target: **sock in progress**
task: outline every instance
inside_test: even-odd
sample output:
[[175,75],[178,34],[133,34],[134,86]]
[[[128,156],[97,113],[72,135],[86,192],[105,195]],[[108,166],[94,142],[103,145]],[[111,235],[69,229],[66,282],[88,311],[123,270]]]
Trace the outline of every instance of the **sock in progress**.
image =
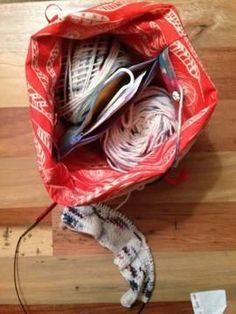
[[91,235],[103,246],[113,252],[114,258],[114,263],[118,268],[123,277],[128,281],[130,288],[121,298],[121,304],[126,307],[131,307],[137,299],[147,304],[151,296],[154,286],[154,268],[153,259],[151,253],[144,236],[126,216],[104,204],[99,203],[87,206],[65,207],[62,212],[61,219],[63,226],[75,231]]

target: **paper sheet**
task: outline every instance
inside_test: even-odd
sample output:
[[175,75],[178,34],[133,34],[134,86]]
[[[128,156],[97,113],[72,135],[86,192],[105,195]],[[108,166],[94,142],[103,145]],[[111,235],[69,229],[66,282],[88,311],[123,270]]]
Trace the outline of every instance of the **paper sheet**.
[[191,293],[191,300],[193,308],[194,314],[222,314],[225,312],[227,305],[226,298],[226,294],[225,290],[213,290],[211,291],[207,291],[197,292]]

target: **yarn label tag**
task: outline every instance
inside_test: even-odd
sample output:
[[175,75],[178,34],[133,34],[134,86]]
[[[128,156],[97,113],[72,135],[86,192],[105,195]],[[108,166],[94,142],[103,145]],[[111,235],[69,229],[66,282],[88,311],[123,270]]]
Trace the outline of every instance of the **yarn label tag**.
[[211,291],[207,291],[197,292],[191,293],[191,300],[193,308],[194,314],[210,314],[208,313],[215,314],[222,314],[224,313],[227,306],[226,301],[226,295],[225,290],[215,290]]

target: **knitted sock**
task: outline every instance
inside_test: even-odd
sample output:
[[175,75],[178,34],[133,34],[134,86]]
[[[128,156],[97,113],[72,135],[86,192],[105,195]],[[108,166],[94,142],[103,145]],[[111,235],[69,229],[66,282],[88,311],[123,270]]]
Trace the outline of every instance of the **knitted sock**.
[[154,269],[152,257],[144,236],[131,222],[131,221],[119,212],[103,204],[94,204],[89,206],[67,207],[64,208],[61,216],[62,225],[74,231],[85,233],[91,235],[103,246],[113,252],[114,256],[114,261],[123,277],[130,283],[130,289],[121,297],[121,304],[126,307],[131,307],[134,302],[138,299],[145,303],[149,301],[154,287]]

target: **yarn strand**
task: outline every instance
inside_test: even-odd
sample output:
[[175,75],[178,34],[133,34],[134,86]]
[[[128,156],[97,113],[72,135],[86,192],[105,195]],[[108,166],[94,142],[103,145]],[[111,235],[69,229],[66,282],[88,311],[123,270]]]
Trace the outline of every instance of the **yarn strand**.
[[[182,106],[182,102],[179,111],[179,118],[176,117],[176,110],[169,96],[166,91],[155,86],[150,86],[145,89],[137,100],[131,107],[128,112],[121,117],[119,121],[115,124],[106,132],[102,142],[103,148],[109,165],[115,170],[122,172],[126,172],[137,165],[148,156],[161,147],[164,142],[176,132],[178,139],[180,136],[180,130],[177,123],[181,124]],[[177,140],[177,147],[179,147],[179,140]]]
[[[69,47],[66,60],[66,65],[62,72],[57,85],[56,98],[57,109],[60,116],[72,123],[77,125],[81,125],[90,110],[96,96],[96,93],[102,83],[120,67],[130,65],[130,57],[118,41],[108,36],[101,35],[95,38],[82,40],[77,42],[73,41],[69,41]],[[64,91],[60,94],[60,87],[64,85]]]

